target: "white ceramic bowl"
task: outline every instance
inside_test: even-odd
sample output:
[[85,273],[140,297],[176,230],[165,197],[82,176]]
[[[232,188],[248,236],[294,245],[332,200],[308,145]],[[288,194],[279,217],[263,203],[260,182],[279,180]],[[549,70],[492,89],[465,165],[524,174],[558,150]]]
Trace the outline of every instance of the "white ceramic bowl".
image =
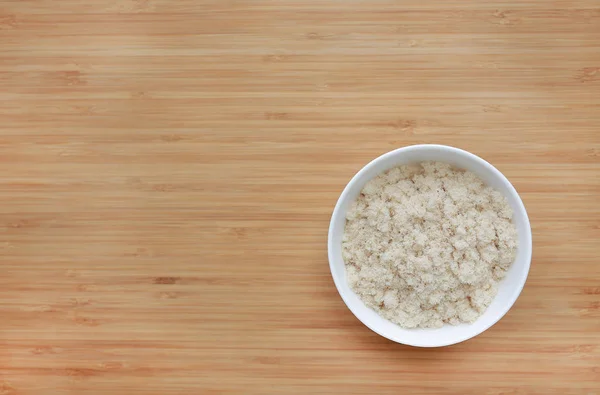
[[[393,341],[408,345],[423,347],[434,347],[445,346],[461,342],[476,336],[492,326],[506,314],[518,297],[525,283],[529,271],[532,252],[532,240],[531,229],[527,213],[521,199],[513,186],[501,172],[481,158],[464,150],[442,145],[415,145],[398,149],[387,153],[370,162],[355,175],[344,189],[336,205],[331,219],[328,238],[328,252],[330,267],[335,284],[342,298],[348,307],[359,320],[376,333]],[[474,324],[463,324],[456,326],[446,325],[438,329],[405,329],[379,316],[376,312],[365,306],[349,286],[346,279],[345,265],[342,256],[341,243],[345,225],[345,215],[348,208],[358,195],[368,180],[389,169],[404,164],[422,161],[439,161],[449,163],[459,168],[468,170],[476,174],[487,184],[493,187],[505,195],[514,211],[513,219],[518,230],[519,244],[517,256],[506,276],[500,284],[498,294],[483,315]]]

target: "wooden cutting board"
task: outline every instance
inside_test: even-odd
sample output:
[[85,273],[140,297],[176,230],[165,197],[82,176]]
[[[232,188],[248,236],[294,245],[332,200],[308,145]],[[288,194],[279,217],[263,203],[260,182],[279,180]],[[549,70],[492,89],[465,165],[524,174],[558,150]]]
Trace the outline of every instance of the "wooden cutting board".
[[[380,394],[600,394],[600,4],[597,0],[497,1],[295,0],[0,0],[0,315],[0,394]],[[531,272],[523,293],[509,314],[487,332],[465,343],[441,349],[417,349],[389,342],[364,327],[343,304],[330,278],[326,250],[328,221],[337,197],[350,177],[371,159],[391,149],[417,143],[449,144],[474,152],[499,167],[521,193],[533,226],[534,251]]]

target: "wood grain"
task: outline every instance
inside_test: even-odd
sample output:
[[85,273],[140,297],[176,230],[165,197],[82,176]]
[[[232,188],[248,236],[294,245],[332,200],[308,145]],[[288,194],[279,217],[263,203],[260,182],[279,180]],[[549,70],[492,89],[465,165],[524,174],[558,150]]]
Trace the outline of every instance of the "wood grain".
[[[600,4],[597,0],[495,1],[289,0],[0,0],[0,256],[0,394],[315,394],[319,393],[368,394],[600,394]],[[461,147],[484,157],[504,172],[522,194],[533,226],[534,258],[528,282],[516,305],[500,323],[472,341],[442,349],[416,349],[388,342],[361,325],[343,304],[330,277],[326,253],[326,235],[330,213],[346,181],[369,160],[390,149],[416,143],[440,143]]]

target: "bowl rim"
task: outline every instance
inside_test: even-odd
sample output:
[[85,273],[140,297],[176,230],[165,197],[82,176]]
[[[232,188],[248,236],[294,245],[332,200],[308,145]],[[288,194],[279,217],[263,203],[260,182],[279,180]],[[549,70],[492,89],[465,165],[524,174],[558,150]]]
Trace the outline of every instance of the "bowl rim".
[[[370,161],[355,174],[345,186],[337,201],[331,216],[328,233],[328,256],[330,272],[337,290],[343,301],[356,318],[371,330],[381,336],[395,342],[411,346],[428,348],[448,346],[462,342],[477,336],[490,328],[503,318],[512,307],[520,295],[529,275],[532,255],[532,234],[530,221],[525,207],[519,194],[506,176],[490,163],[478,156],[465,150],[447,145],[433,144],[418,144],[398,148],[383,154]],[[525,274],[517,285],[517,292],[513,293],[510,302],[506,304],[496,319],[473,334],[437,344],[424,343],[405,341],[393,335],[384,334],[357,314],[342,291],[341,284],[342,279],[338,280],[334,274],[333,257],[333,230],[336,217],[340,215],[342,205],[347,200],[352,186],[367,172],[379,162],[396,155],[410,151],[424,149],[433,149],[447,150],[455,154],[465,156],[490,170],[505,183],[509,190],[516,198],[518,206],[524,217],[529,244],[522,247],[526,248],[526,263]]]

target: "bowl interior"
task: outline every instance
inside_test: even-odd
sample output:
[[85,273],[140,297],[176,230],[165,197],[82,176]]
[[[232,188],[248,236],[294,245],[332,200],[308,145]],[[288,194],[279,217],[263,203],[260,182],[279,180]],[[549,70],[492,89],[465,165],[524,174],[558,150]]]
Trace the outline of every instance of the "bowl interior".
[[[335,208],[330,225],[328,245],[330,266],[336,286],[344,301],[357,318],[372,330],[389,339],[400,343],[417,346],[430,347],[449,345],[463,341],[479,334],[497,322],[510,308],[514,303],[524,285],[529,269],[531,257],[531,229],[525,208],[517,192],[507,179],[494,167],[480,158],[465,151],[450,147],[434,145],[419,145],[406,147],[387,153],[368,164],[352,179],[343,192]],[[487,184],[493,187],[505,195],[514,211],[513,220],[517,227],[519,242],[517,256],[506,276],[500,284],[498,294],[486,311],[474,324],[448,325],[438,329],[405,329],[381,317],[374,311],[367,307],[363,303],[347,284],[344,264],[341,252],[341,244],[345,223],[345,214],[351,203],[355,200],[367,181],[384,171],[400,165],[423,161],[441,161],[475,173]]]

